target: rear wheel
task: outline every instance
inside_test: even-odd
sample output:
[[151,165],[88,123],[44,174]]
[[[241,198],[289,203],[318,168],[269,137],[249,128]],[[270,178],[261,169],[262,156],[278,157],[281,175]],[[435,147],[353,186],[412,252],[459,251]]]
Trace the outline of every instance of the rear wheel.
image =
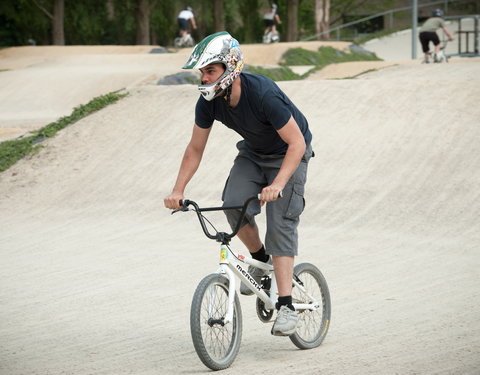
[[[312,264],[308,263],[302,263],[294,267],[294,274],[298,281],[304,286],[306,293],[302,292],[297,286],[292,289],[292,297],[293,303],[311,303],[313,299],[319,303],[318,309],[314,310],[297,310],[299,315],[299,324],[296,332],[289,337],[296,346],[301,349],[309,349],[317,347],[322,343],[327,333],[330,324],[331,310],[331,304],[328,286],[324,277],[318,268]],[[307,292],[312,298],[308,297]]]
[[227,278],[218,274],[212,274],[205,277],[198,286],[194,294],[191,308],[190,319],[191,333],[194,346],[197,353],[202,362],[208,367],[213,370],[221,370],[229,367],[235,359],[240,347],[242,332],[242,316],[240,304],[237,294],[235,292],[234,305],[234,312],[232,322],[225,324],[224,321],[228,309],[229,289],[229,282]]

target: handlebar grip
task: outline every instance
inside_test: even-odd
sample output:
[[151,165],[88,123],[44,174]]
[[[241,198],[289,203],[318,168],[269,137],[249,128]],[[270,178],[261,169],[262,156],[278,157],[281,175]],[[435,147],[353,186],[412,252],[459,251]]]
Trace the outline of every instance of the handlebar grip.
[[[278,198],[279,196],[279,198],[283,198],[283,191],[280,191]],[[260,192],[257,196],[257,199],[260,200],[261,195]]]
[[172,213],[173,214],[182,211],[189,211],[188,205],[189,206],[191,202],[192,201],[186,200],[179,200],[179,204],[181,207],[181,208],[173,210]]
[[192,204],[192,201],[191,201],[187,199],[183,200],[180,200],[179,203],[183,208],[187,208],[188,206]]

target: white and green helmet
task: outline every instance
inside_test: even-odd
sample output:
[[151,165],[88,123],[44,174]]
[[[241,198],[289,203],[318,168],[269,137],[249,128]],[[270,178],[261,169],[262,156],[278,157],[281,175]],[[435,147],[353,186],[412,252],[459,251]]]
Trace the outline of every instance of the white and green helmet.
[[214,83],[206,85],[202,84],[198,86],[199,90],[206,100],[210,101],[221,94],[225,89],[229,87],[240,74],[244,66],[243,57],[238,41],[231,36],[228,32],[223,31],[211,35],[205,38],[195,46],[193,51],[183,69],[200,69],[211,64],[220,63],[225,66],[225,71]]

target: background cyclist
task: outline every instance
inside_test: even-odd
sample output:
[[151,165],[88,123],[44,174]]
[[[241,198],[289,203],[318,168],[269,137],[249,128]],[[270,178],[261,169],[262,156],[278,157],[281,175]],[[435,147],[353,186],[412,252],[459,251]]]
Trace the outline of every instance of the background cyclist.
[[188,6],[178,14],[177,21],[179,27],[180,33],[181,38],[184,39],[189,29],[189,22],[191,25],[193,30],[197,28],[194,15],[193,12],[192,7]]
[[267,13],[265,13],[263,18],[264,20],[265,27],[264,36],[268,34],[271,30],[272,36],[274,35],[278,35],[277,28],[276,30],[276,25],[282,23],[279,16],[277,12],[278,7],[276,3],[272,3],[270,9]]
[[438,56],[440,49],[440,40],[438,35],[436,31],[440,28],[443,30],[450,40],[454,39],[448,30],[445,25],[444,16],[444,12],[440,9],[435,9],[432,13],[431,17],[427,19],[420,29],[419,32],[419,37],[422,47],[424,54],[424,61],[427,62],[429,61],[429,43],[432,41],[435,47],[434,61],[438,63],[441,59]]

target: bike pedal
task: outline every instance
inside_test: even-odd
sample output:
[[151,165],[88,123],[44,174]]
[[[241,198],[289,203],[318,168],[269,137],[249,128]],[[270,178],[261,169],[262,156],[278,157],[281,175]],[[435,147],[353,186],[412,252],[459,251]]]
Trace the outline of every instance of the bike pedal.
[[294,334],[296,330],[294,332],[286,334],[282,332],[274,332],[273,327],[272,325],[271,333],[273,336],[282,337],[288,337]]

